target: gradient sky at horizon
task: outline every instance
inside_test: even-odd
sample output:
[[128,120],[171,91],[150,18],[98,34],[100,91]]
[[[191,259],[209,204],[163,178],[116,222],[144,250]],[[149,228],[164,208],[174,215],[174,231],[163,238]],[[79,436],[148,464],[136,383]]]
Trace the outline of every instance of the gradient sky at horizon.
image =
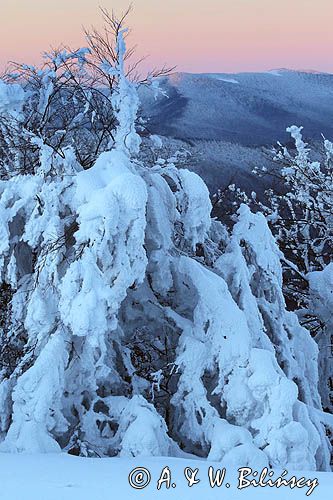
[[[200,72],[224,72],[263,71],[275,68],[311,69],[333,73],[333,31],[332,27],[333,9],[333,0],[133,0],[133,11],[128,19],[132,30],[131,42],[138,45],[137,56],[149,56],[143,65],[143,70],[164,65],[177,66],[177,71]],[[84,45],[82,26],[102,26],[98,5],[121,12],[131,3],[126,0],[0,0],[0,69],[4,68],[8,60],[36,64],[42,52],[62,44],[78,47]]]

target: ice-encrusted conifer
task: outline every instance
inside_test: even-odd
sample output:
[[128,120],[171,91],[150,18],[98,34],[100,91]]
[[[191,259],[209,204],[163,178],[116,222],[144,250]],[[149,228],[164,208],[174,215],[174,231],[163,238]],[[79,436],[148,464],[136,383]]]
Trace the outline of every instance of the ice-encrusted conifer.
[[[106,401],[109,394],[126,391],[115,364],[123,362],[120,344],[121,332],[118,325],[118,311],[128,288],[143,280],[146,266],[144,243],[146,220],[145,216],[147,193],[145,183],[135,171],[130,158],[134,142],[140,140],[133,131],[137,105],[137,95],[123,74],[123,32],[118,35],[118,66],[114,68],[118,82],[117,104],[114,109],[119,122],[114,149],[102,153],[91,170],[83,170],[77,163],[69,147],[64,158],[54,155],[51,149],[34,136],[32,140],[40,150],[40,166],[34,174],[15,176],[1,184],[2,279],[10,283],[15,291],[11,303],[11,324],[7,336],[13,345],[22,343],[22,353],[16,367],[4,369],[2,374],[1,397],[4,405],[1,417],[4,440],[1,449],[17,451],[52,451],[64,445],[74,447],[78,452],[107,454],[112,452],[112,422],[110,416],[105,414],[106,403],[101,403],[100,396]],[[126,413],[125,397],[122,411],[129,415],[129,426],[136,412]],[[153,411],[147,402],[147,412]],[[114,412],[119,411],[119,402]],[[156,415],[157,427],[160,418]]]

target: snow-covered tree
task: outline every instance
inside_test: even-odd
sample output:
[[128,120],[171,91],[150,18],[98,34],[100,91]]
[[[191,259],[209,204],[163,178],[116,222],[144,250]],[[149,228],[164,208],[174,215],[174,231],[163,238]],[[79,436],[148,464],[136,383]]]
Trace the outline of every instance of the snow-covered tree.
[[[333,414],[333,323],[333,264],[332,262],[321,271],[314,271],[308,274],[307,277],[309,284],[309,303],[307,311],[310,318],[317,318],[320,322],[321,327],[316,336],[320,354],[319,359],[319,368],[321,379],[320,390],[323,408]],[[331,424],[331,439],[332,437],[333,427]]]
[[290,283],[286,283],[284,290],[290,304],[297,308],[304,302],[301,290],[307,287],[305,274],[317,270],[321,270],[332,261],[333,248],[333,144],[324,138],[321,150],[311,150],[308,144],[304,142],[302,135],[302,127],[292,126],[286,129],[290,134],[296,147],[293,152],[281,145],[273,150],[274,158],[278,168],[272,172],[267,172],[266,167],[256,167],[253,172],[260,176],[271,176],[279,181],[274,187],[267,190],[264,197],[258,197],[254,192],[249,195],[232,184],[225,190],[216,194],[213,199],[217,205],[230,204],[230,197],[233,207],[243,202],[256,211],[260,210],[265,214],[272,230],[285,256],[284,264],[289,272],[294,275]]
[[[110,97],[116,124],[112,139],[90,168],[84,169],[69,143],[60,155],[37,134],[28,135],[39,159],[28,173],[16,170],[0,183],[0,266],[5,314],[1,319],[0,414],[1,450],[21,452],[66,450],[74,454],[106,456],[171,455],[193,453],[236,466],[268,466],[330,470],[330,449],[323,426],[324,418],[318,393],[317,346],[292,312],[287,312],[282,292],[281,254],[263,216],[241,206],[232,233],[210,217],[211,205],[207,188],[199,176],[174,164],[172,159],[159,159],[149,167],[140,160],[140,139],[135,126],[139,103],[135,84],[126,77],[124,31],[121,24],[117,26],[114,64],[103,67],[114,79],[114,91]],[[30,95],[17,84],[3,83],[0,106],[4,115],[20,120]]]
[[[333,367],[330,346],[332,342],[329,315],[323,315],[317,299],[319,292],[314,293],[310,281],[313,272],[323,272],[323,276],[329,276],[333,254],[333,144],[324,138],[321,150],[311,150],[308,144],[304,142],[302,135],[302,127],[291,126],[287,129],[296,145],[293,152],[280,144],[274,151],[274,156],[278,169],[273,172],[267,172],[265,167],[254,169],[259,176],[270,175],[280,180],[276,187],[266,191],[264,200],[253,193],[249,196],[234,185],[216,195],[213,200],[217,205],[226,206],[233,208],[241,203],[245,203],[255,211],[260,211],[266,215],[267,220],[283,254],[283,264],[284,278],[283,291],[290,309],[296,310],[301,323],[308,328],[320,347],[319,355],[320,373],[320,391],[325,409],[332,413],[333,409],[332,389]],[[333,294],[333,288],[329,279],[326,285],[329,294]],[[321,297],[324,291],[319,291]]]
[[296,150],[294,155],[286,148],[281,146],[277,152],[275,158],[281,165],[281,176],[288,190],[282,200],[272,193],[271,198],[271,204],[275,207],[276,217],[275,222],[279,228],[278,239],[284,242],[284,251],[289,255],[297,265],[300,271],[307,273],[313,270],[321,270],[332,260],[333,247],[333,145],[329,140],[324,139],[321,155],[315,154],[304,141],[302,135],[302,127],[291,126],[287,129],[295,143]]
[[[284,252],[288,259],[285,263],[289,283],[288,296],[301,307],[299,314],[300,319],[310,330],[318,342],[320,350],[319,362],[321,377],[320,391],[325,409],[333,414],[333,365],[330,347],[332,343],[331,319],[332,313],[323,314],[323,309],[330,306],[330,297],[333,293],[333,282],[330,278],[333,259],[333,144],[324,138],[322,152],[313,159],[313,153],[303,139],[301,127],[292,126],[287,129],[295,142],[296,154],[292,155],[286,148],[280,148],[275,158],[282,164],[281,172],[288,189],[283,199],[272,193],[271,199],[276,217],[273,216],[274,223],[278,229],[278,238]],[[318,288],[316,284],[326,282],[325,286]],[[314,287],[315,276],[321,276]],[[319,305],[318,296],[325,304]]]

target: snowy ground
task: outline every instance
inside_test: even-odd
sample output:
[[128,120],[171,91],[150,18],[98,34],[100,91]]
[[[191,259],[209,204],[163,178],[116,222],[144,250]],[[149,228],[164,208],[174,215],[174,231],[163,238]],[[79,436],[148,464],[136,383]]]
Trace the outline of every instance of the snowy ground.
[[[296,499],[306,498],[307,488],[291,490],[285,486],[279,489],[251,487],[237,491],[237,476],[228,470],[225,482],[220,488],[210,488],[208,478],[208,468],[211,464],[216,470],[220,465],[203,461],[165,458],[139,459],[84,459],[63,454],[45,455],[18,455],[1,453],[0,458],[0,500],[108,500],[121,498],[122,500],[141,499],[209,500],[214,499],[242,499],[246,500],[263,499]],[[318,478],[319,484],[309,498],[326,500],[330,497],[333,486],[333,473],[304,473],[296,472],[297,479],[303,476],[310,479]],[[130,472],[139,465],[149,469],[151,476],[151,483],[143,490],[136,490],[129,485],[128,477]],[[171,469],[172,481],[177,487],[167,489],[164,484],[159,491],[156,486],[162,470],[166,465]],[[200,468],[197,476],[201,481],[189,489],[184,474],[185,467]],[[226,481],[230,481],[230,488],[226,488]],[[273,479],[278,477],[279,473],[275,472]]]

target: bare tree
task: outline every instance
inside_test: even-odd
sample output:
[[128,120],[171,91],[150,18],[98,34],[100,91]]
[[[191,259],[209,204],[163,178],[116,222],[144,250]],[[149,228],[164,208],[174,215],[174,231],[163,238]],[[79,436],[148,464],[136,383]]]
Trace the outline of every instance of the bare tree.
[[[87,42],[87,49],[74,50],[64,46],[44,54],[44,62],[40,68],[24,64],[12,63],[3,78],[6,83],[20,83],[27,92],[22,115],[9,117],[0,114],[0,175],[5,178],[16,173],[33,173],[39,165],[38,149],[36,138],[52,149],[54,155],[64,156],[64,149],[69,146],[73,148],[77,159],[81,166],[86,169],[92,165],[100,153],[111,146],[114,140],[113,133],[117,124],[113,108],[112,97],[115,93],[117,76],[114,69],[119,62],[117,46],[118,34],[122,31],[126,36],[130,32],[124,27],[131,8],[130,6],[120,17],[113,12],[110,14],[105,8],[100,8],[104,25],[101,30],[94,28],[84,30]],[[125,54],[126,75],[138,85],[148,85],[155,78],[169,74],[174,68],[155,69],[142,77],[138,70],[143,58],[134,61],[135,47],[127,50]]]

